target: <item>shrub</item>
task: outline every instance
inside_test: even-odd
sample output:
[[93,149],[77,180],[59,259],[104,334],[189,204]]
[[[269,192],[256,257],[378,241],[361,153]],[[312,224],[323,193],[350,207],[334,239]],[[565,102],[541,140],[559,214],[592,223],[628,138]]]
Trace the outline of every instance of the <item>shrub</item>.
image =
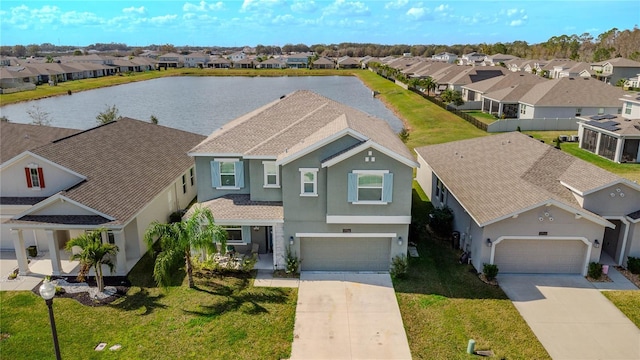
[[410,135],[408,130],[407,129],[403,127],[401,131],[400,131],[398,135],[403,143],[406,143],[408,140]]
[[441,237],[449,237],[451,232],[453,228],[453,220],[454,216],[452,210],[448,207],[444,207],[440,208],[435,208],[429,215],[429,224],[431,228],[435,234]]
[[485,276],[488,281],[495,279],[499,271],[498,266],[495,264],[489,264],[485,263],[484,265],[483,263],[483,273]]
[[398,279],[405,278],[408,273],[408,266],[409,268],[408,258],[403,254],[396,256],[392,259],[390,270],[390,274],[393,278]]
[[169,223],[177,223],[183,220],[182,219],[182,218],[186,212],[184,211],[186,210],[179,210],[172,212],[169,216]]
[[286,252],[286,267],[285,271],[287,274],[292,273],[297,273],[298,271],[299,265],[301,261],[291,250],[290,247],[287,247]]
[[640,258],[628,256],[627,268],[631,273],[636,274],[640,274]]
[[594,262],[591,262],[588,267],[588,276],[593,279],[599,279],[602,275],[602,264]]

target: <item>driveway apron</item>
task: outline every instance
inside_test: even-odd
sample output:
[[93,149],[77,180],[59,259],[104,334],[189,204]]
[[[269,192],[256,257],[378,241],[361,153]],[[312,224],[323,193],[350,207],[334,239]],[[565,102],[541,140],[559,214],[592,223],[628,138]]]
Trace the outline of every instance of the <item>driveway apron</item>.
[[587,360],[592,359],[621,359],[640,360],[640,330],[618,309],[582,276],[546,275],[499,275],[498,280],[501,287],[508,296],[552,358],[556,360],[571,359]]
[[411,359],[411,356],[396,297],[389,274],[345,273],[316,273],[302,272],[300,279],[291,359]]

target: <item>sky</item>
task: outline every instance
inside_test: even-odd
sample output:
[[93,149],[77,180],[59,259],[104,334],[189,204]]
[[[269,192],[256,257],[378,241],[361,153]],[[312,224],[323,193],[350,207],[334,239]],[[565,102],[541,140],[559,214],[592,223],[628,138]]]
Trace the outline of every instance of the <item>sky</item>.
[[177,46],[240,46],[302,44],[310,45],[348,42],[386,44],[471,44],[522,41],[532,44],[546,41],[553,36],[589,33],[595,37],[612,28],[631,29],[640,23],[640,0],[548,0],[490,1],[338,0],[277,0],[197,1],[156,0],[150,1],[116,0],[87,1],[77,0],[1,0],[0,5],[0,45],[23,45],[48,43],[81,47],[97,43],[125,43],[131,46],[143,46],[151,44],[171,44]]

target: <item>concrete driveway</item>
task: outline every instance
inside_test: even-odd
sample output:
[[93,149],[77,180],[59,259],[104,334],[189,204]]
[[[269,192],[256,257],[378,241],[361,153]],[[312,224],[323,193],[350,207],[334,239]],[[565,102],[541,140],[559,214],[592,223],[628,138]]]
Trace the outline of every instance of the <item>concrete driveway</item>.
[[621,359],[640,360],[640,330],[590,283],[583,276],[541,275],[499,275],[498,280],[501,287],[508,296],[539,340],[554,360],[571,359],[587,360],[592,359]]
[[412,359],[396,298],[389,274],[329,273],[314,273],[302,272],[300,279],[291,359]]

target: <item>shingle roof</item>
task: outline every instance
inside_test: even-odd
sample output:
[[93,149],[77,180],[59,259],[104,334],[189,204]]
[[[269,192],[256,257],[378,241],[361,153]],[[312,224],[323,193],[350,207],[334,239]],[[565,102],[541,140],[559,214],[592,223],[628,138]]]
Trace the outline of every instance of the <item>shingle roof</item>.
[[516,73],[508,73],[503,76],[498,76],[466,85],[464,87],[475,91],[484,93],[506,88],[522,84],[534,84],[549,81],[541,77],[524,72],[518,72]]
[[[227,195],[222,197],[197,204],[198,206],[210,209],[214,215],[216,222],[229,222],[245,220],[252,221],[283,221],[283,207],[282,202],[250,201],[250,195]],[[190,212],[194,211],[195,207],[192,207]],[[187,217],[191,213],[187,213]]]
[[84,131],[32,150],[32,152],[86,177],[85,181],[60,193],[64,196],[116,219],[115,223],[126,223],[156,196],[193,165],[193,159],[186,154],[189,149],[202,140],[204,136],[128,118],[122,119]]
[[640,68],[640,62],[635,61],[628,59],[620,57],[621,58],[615,58],[596,63],[592,64],[595,65],[603,65],[607,63],[611,64],[615,67],[627,67]]
[[579,191],[586,192],[623,179],[602,169],[517,132],[511,132],[492,136],[465,140],[417,148],[416,152],[426,161],[440,179],[471,215],[480,225],[488,223],[551,200],[559,202],[574,208],[581,213],[590,213],[581,207],[569,189],[559,182],[564,183]]
[[543,106],[560,106],[564,107],[571,106],[598,107],[620,107],[620,103],[619,98],[626,94],[621,88],[612,86],[591,78],[573,77],[566,77],[541,83],[536,85],[526,94],[521,98],[521,102],[532,105]]
[[10,122],[0,122],[0,164],[8,160],[25,151],[33,149],[51,142],[54,140],[71,135],[81,130],[46,126],[14,123]]
[[300,143],[309,145],[328,137],[343,129],[349,128],[363,135],[369,139],[408,159],[413,159],[413,155],[385,121],[312,92],[304,90],[295,92],[232,121],[216,131],[189,152],[194,155],[203,154],[242,154],[246,156],[271,156],[275,158],[291,152],[293,147],[300,147]]

